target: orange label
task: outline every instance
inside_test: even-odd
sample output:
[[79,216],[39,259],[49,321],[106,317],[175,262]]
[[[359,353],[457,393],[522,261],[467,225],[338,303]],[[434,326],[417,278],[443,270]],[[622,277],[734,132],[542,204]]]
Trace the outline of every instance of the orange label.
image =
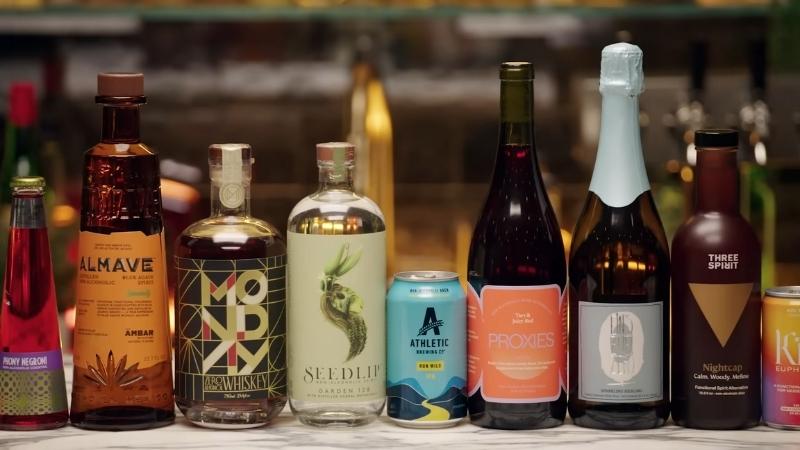
[[[128,391],[121,403],[150,402],[153,395],[166,398],[166,393],[152,391],[154,382],[168,376],[171,361],[165,277],[165,260],[162,234],[147,236],[140,232],[121,232],[108,235],[81,231],[79,243],[80,261],[76,300],[77,315],[74,342],[74,362],[77,373],[86,374],[81,381],[80,393],[92,386],[102,390],[123,390]],[[166,380],[171,396],[171,379]]]
[[535,286],[494,286],[488,285],[483,287],[479,296],[472,286],[468,286],[468,389],[470,396],[480,388],[483,398],[489,401],[503,403],[531,403],[551,401],[558,399],[565,385],[566,365],[566,303],[558,285]]

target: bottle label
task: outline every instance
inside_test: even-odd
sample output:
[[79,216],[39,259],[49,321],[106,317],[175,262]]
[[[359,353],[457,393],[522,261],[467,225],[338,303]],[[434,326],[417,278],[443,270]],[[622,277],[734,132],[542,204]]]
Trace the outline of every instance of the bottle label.
[[161,233],[148,236],[139,231],[104,234],[82,231],[79,240],[79,271],[76,298],[76,324],[74,336],[74,348],[75,384],[73,388],[73,409],[82,410],[117,405],[142,405],[172,409],[172,392],[170,331],[168,320],[163,238]]
[[470,396],[480,389],[484,400],[500,403],[526,403],[547,402],[557,400],[565,388],[566,372],[566,302],[559,285],[525,286],[484,286],[479,296],[472,286],[467,286],[468,309],[468,392]]
[[228,260],[216,260],[175,258],[179,279],[176,289],[177,344],[176,353],[176,396],[195,401],[232,400],[256,400],[286,396],[285,336],[286,254],[267,258]]
[[579,399],[603,403],[634,403],[663,400],[663,302],[629,304],[613,303],[579,302]]
[[311,402],[362,402],[382,399],[385,395],[385,358],[386,232],[351,235],[319,235],[288,232],[288,270],[289,394],[292,399]]
[[43,352],[0,352],[0,386],[4,400],[0,402],[0,415],[9,415],[13,416],[50,414],[65,411],[67,408],[65,378],[63,368],[61,349]]
[[465,417],[467,413],[466,379],[466,302],[460,284],[456,281],[429,283],[411,283],[396,279],[388,296],[387,314],[390,319],[387,323],[388,346],[387,415],[395,419],[425,422],[449,421]]

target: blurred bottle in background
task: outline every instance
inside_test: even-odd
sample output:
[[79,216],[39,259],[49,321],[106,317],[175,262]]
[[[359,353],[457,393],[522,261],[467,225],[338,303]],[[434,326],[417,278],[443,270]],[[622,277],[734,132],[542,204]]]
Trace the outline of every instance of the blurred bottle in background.
[[[36,126],[38,117],[35,87],[31,82],[19,81],[11,84],[8,94],[9,104],[5,130],[3,159],[0,168],[0,237],[0,254],[5,254],[7,247],[7,243],[4,237],[8,234],[11,209],[11,197],[10,182],[16,176],[26,176],[41,175],[40,168],[40,137]],[[0,273],[4,273],[6,261],[0,258]]]
[[386,226],[387,258],[387,278],[396,272],[395,238],[394,164],[392,121],[383,84],[377,68],[377,57],[373,56],[371,40],[364,36],[359,43],[352,71],[353,82],[345,115],[345,125],[346,141],[354,144],[356,149],[355,182],[355,191],[375,201],[383,212]]
[[770,110],[766,102],[766,91],[767,49],[765,40],[756,40],[750,43],[750,99],[739,111],[739,125],[743,132],[741,136],[744,140],[741,145],[741,189],[742,215],[751,222],[762,245],[762,288],[775,287],[776,204],[775,193],[769,184],[768,175],[768,151],[770,135]]
[[674,112],[664,117],[664,122],[676,141],[676,151],[672,158],[668,160],[665,166],[664,178],[656,192],[656,203],[661,215],[666,234],[669,241],[683,221],[688,218],[693,208],[693,195],[694,167],[696,163],[696,152],[694,142],[694,132],[706,126],[708,119],[704,96],[707,67],[707,43],[703,41],[690,42],[689,58],[690,82],[685,96]]

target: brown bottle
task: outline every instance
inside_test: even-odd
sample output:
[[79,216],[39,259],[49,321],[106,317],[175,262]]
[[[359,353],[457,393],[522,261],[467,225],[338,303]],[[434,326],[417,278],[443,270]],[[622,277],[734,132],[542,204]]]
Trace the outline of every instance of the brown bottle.
[[733,130],[701,130],[695,133],[695,143],[698,149],[695,212],[678,230],[672,245],[672,292],[673,314],[672,361],[672,415],[676,424],[693,428],[716,429],[732,429],[752,427],[759,423],[761,413],[760,402],[760,248],[752,227],[739,213],[739,186],[737,160],[738,133]]
[[169,424],[174,420],[170,336],[167,307],[165,261],[158,156],[139,140],[139,107],[145,102],[142,74],[99,74],[96,102],[103,105],[102,141],[85,153],[79,248],[80,265],[76,294],[76,324],[74,340],[74,372],[70,420],[77,427],[104,430],[126,430],[150,428]]

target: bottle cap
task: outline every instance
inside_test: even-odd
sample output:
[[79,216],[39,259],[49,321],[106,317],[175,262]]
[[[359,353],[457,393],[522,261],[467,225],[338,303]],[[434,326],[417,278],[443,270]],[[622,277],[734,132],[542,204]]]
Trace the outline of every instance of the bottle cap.
[[695,132],[694,143],[697,148],[723,148],[738,147],[739,143],[739,134],[736,130],[730,129],[704,129]]
[[500,80],[517,80],[522,81],[534,79],[534,72],[532,63],[528,62],[502,62],[500,69]]
[[31,125],[35,122],[37,114],[37,107],[35,95],[35,89],[32,83],[28,82],[16,82],[11,85],[9,92],[9,112],[8,114],[9,120],[14,126],[21,127],[26,127]]
[[337,165],[348,163],[352,163],[355,159],[355,146],[348,142],[329,142],[316,144],[317,160],[323,162],[332,162]]
[[97,97],[139,97],[144,96],[144,77],[142,73],[100,73],[97,77]]
[[242,164],[248,164],[253,163],[253,155],[251,145],[244,143],[226,143],[222,144],[213,144],[209,146],[209,164],[223,164],[223,161],[230,161],[241,160]]
[[13,177],[10,183],[10,188],[43,188],[46,186],[45,179],[39,176],[26,176],[22,177]]
[[638,46],[626,43],[617,43],[605,47],[601,53],[600,93],[617,93],[631,96],[638,95],[644,91],[643,61],[643,52]]

